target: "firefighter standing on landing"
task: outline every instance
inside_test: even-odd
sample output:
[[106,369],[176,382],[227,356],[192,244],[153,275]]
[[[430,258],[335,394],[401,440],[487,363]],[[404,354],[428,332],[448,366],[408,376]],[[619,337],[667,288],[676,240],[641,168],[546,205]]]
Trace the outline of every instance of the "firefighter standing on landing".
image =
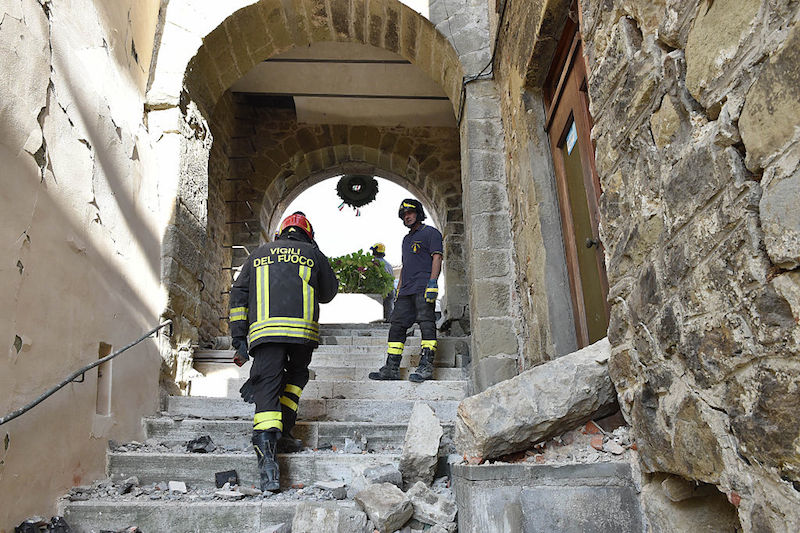
[[295,423],[300,396],[309,379],[308,369],[313,351],[319,344],[319,303],[329,303],[337,293],[338,281],[326,257],[318,248],[313,239],[313,229],[303,214],[298,212],[283,220],[277,240],[260,246],[248,258],[231,290],[230,299],[230,321],[233,347],[237,350],[234,360],[240,367],[252,354],[253,362],[249,379],[241,389],[243,399],[256,403],[252,441],[257,455],[262,491],[279,491],[279,470],[275,455],[279,451],[298,451],[303,443],[290,435]]
[[435,302],[438,295],[438,277],[441,270],[443,249],[441,233],[435,228],[422,224],[425,214],[421,203],[415,199],[406,199],[401,203],[398,214],[409,231],[402,241],[402,267],[398,288],[398,295],[391,318],[391,325],[389,330],[386,364],[377,371],[369,373],[369,378],[375,380],[398,380],[400,364],[408,329],[415,321],[419,324],[422,339],[420,361],[416,371],[409,376],[409,381],[422,382],[432,378],[435,354],[437,345],[435,323]]

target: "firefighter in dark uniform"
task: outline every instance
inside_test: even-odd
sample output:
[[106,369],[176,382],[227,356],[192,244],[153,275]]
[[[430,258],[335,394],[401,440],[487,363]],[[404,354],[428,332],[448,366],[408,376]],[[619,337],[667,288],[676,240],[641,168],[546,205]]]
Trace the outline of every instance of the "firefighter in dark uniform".
[[375,380],[400,380],[399,369],[408,329],[416,321],[419,325],[422,339],[419,367],[408,377],[411,382],[422,382],[432,378],[434,361],[437,344],[435,322],[435,304],[438,294],[438,279],[441,269],[443,253],[442,234],[436,229],[421,223],[426,217],[421,203],[415,199],[405,199],[400,206],[398,215],[409,230],[402,243],[402,266],[398,287],[398,295],[391,318],[391,323],[388,336],[387,359],[385,365],[376,372],[370,372],[369,378]]
[[230,292],[230,322],[233,346],[236,350],[234,361],[240,366],[252,355],[253,361],[249,379],[241,389],[243,399],[256,403],[252,441],[257,455],[262,491],[279,491],[279,471],[275,455],[279,451],[298,451],[303,443],[292,437],[291,432],[297,417],[298,404],[303,388],[309,380],[309,366],[314,348],[319,345],[319,303],[329,303],[337,293],[338,281],[326,257],[318,248],[313,238],[313,229],[304,215],[298,212],[282,221],[277,240],[260,246],[248,258]]

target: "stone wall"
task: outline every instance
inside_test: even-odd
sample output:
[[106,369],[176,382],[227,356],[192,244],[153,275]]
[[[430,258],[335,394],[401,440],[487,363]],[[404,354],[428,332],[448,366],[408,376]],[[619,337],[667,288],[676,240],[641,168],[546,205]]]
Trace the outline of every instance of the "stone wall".
[[504,154],[513,244],[515,303],[520,315],[520,341],[519,369],[526,369],[548,360],[574,351],[577,347],[552,163],[545,126],[544,106],[541,89],[567,12],[568,2],[557,0],[520,1],[509,0],[504,3],[497,2],[493,33],[503,17],[494,66],[494,75],[499,86],[501,118],[504,126]]
[[[159,6],[159,1],[96,1],[50,2],[0,0],[0,139],[0,244],[4,260],[0,272],[0,330],[5,348],[0,361],[0,417],[26,405],[74,371],[133,341],[158,324],[164,300],[160,288],[159,248],[172,205],[162,189],[142,111]],[[70,488],[105,476],[105,454],[109,438],[121,441],[143,438],[141,418],[157,410],[159,358],[158,340],[147,340],[114,360],[104,372],[109,381],[110,405],[98,401],[98,370],[87,371],[83,382],[72,383],[20,417],[0,427],[0,530],[10,531],[29,515],[53,515],[56,499]]]
[[[230,165],[231,141],[235,124],[235,105],[229,92],[218,102],[210,127],[214,139],[209,161],[208,212],[208,224],[206,234],[206,245],[203,255],[203,266],[201,293],[200,328],[200,343],[213,346],[214,337],[228,334],[228,292],[232,279],[232,234],[235,227],[229,223],[231,219],[231,204],[225,200],[228,196],[226,184],[232,176]],[[249,211],[245,216],[255,218],[255,214]]]
[[737,508],[746,531],[795,531],[800,525],[800,455],[798,451],[800,363],[797,358],[800,335],[800,274],[800,220],[797,209],[800,151],[800,10],[796,2],[776,0],[652,1],[582,1],[582,32],[586,45],[597,167],[602,184],[602,238],[606,247],[611,309],[609,337],[614,349],[609,367],[626,417],[633,427],[645,472],[667,472],[716,485]]

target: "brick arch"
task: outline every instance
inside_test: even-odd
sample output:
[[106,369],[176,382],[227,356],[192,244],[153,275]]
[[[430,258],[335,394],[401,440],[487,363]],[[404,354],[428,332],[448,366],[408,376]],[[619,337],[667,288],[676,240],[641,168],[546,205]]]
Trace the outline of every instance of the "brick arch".
[[210,112],[227,89],[258,63],[292,48],[320,42],[353,42],[377,47],[396,53],[418,67],[442,88],[457,113],[464,70],[457,54],[450,42],[425,18],[396,0],[292,0],[290,9],[286,9],[287,2],[280,0],[261,0],[232,14],[202,39],[202,44],[188,63],[183,81],[184,91],[203,109]]

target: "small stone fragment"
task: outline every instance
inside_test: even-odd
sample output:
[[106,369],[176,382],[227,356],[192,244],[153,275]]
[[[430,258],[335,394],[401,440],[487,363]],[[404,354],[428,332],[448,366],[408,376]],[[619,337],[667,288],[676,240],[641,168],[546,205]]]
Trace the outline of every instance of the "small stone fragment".
[[356,532],[365,531],[367,524],[367,515],[360,510],[342,507],[336,502],[301,502],[296,507],[291,529],[295,532],[315,532],[319,531],[334,532]]
[[241,492],[234,490],[219,490],[214,493],[215,496],[223,499],[230,500],[238,500],[244,498],[245,495]]
[[169,481],[168,488],[170,493],[178,493],[183,494],[188,493],[187,488],[185,483],[181,481]]
[[344,453],[351,453],[353,454],[362,453],[364,449],[361,442],[345,437]]
[[129,493],[133,488],[139,486],[139,480],[135,475],[124,480],[119,487],[118,491],[120,495]]
[[612,440],[607,441],[609,442],[604,443],[602,447],[603,451],[611,453],[615,455],[619,455],[624,453],[624,448],[619,444]]
[[209,435],[204,435],[192,440],[187,443],[187,451],[194,453],[208,453],[212,452],[216,450],[216,446]]
[[257,496],[262,494],[262,491],[256,488],[250,487],[239,487],[239,492],[240,492],[246,496]]

